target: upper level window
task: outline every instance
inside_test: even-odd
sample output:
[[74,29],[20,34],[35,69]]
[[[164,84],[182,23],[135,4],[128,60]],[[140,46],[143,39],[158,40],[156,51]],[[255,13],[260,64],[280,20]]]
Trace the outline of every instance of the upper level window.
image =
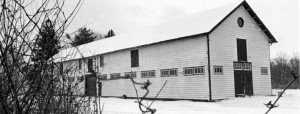
[[236,42],[237,40],[237,57],[238,61],[247,61],[247,43],[246,39],[241,39],[237,38]]
[[141,72],[141,76],[142,78],[151,77],[155,77],[155,70],[150,70],[152,71],[143,71]]
[[222,75],[223,73],[223,66],[214,66],[214,74],[218,74]]
[[165,69],[161,70],[161,76],[164,76],[162,77],[167,76],[177,76],[178,75],[177,70],[178,72],[177,68],[173,68],[175,69]]
[[138,50],[132,50],[131,53],[131,67],[139,67],[139,57]]
[[60,74],[63,74],[63,63],[60,63],[60,67],[59,68]]
[[82,68],[82,63],[80,58],[78,61],[78,67],[80,71]]
[[244,21],[242,17],[240,17],[237,19],[237,23],[239,27],[243,27],[244,25]]
[[136,72],[126,72],[125,75],[126,79],[128,77],[130,77],[136,78]]
[[93,69],[93,59],[88,59],[88,72],[90,72],[91,73]]
[[261,75],[268,75],[268,67],[261,67]]
[[104,57],[103,56],[104,55],[100,56],[100,67],[103,67],[104,65]]

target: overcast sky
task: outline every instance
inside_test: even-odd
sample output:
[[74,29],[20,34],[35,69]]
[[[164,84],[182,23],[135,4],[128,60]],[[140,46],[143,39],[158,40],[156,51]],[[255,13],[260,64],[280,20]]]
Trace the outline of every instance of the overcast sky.
[[[69,34],[84,26],[100,33],[106,33],[112,28],[117,35],[129,31],[145,27],[185,15],[189,15],[197,12],[232,3],[241,1],[243,0],[84,0],[83,4],[72,23],[67,30]],[[246,0],[250,5],[274,36],[279,41],[271,46],[271,58],[277,57],[278,53],[283,52],[290,56],[291,56],[295,53],[299,53],[300,46],[299,29],[299,4],[298,0]],[[68,0],[65,8],[69,10],[74,6],[75,0]]]

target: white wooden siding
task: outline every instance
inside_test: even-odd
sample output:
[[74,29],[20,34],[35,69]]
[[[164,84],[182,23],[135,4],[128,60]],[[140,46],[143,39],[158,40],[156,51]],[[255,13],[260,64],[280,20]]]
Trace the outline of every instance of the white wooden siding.
[[[105,65],[102,74],[106,74],[115,73],[121,73],[121,76],[124,76],[124,72],[137,71],[137,77],[135,80],[139,82],[143,82],[149,79],[152,84],[150,87],[150,92],[148,97],[154,97],[162,86],[166,79],[168,80],[167,84],[163,90],[157,98],[166,98],[189,99],[197,99],[208,100],[208,89],[207,66],[207,58],[206,39],[203,37],[198,36],[198,37],[182,39],[173,41],[165,42],[157,44],[152,45],[144,46],[137,48],[139,51],[139,67],[135,68],[131,68],[130,55],[130,50],[125,50],[104,55],[104,59]],[[136,97],[135,92],[132,84],[129,79],[121,79],[117,80],[113,80],[103,81],[103,87],[102,96],[117,96],[119,97],[125,94],[129,97]],[[205,75],[183,76],[183,67],[192,67],[194,66],[205,66]],[[168,69],[171,68],[178,68],[178,76],[172,77],[160,77],[160,69]],[[150,70],[155,70],[155,78],[141,78],[141,71],[147,71]],[[139,95],[143,95],[145,91],[140,89],[138,86]]]
[[[253,91],[255,95],[271,95],[271,87],[270,74],[266,75],[261,75],[260,67],[268,67],[270,72],[269,50],[267,37],[261,30],[256,23],[250,16],[247,12],[244,7],[239,7],[236,11],[231,14],[224,22],[210,34],[210,46],[211,68],[213,68],[213,65],[219,65],[223,66],[223,71],[224,71],[223,75],[214,75],[212,70],[212,95],[213,99],[221,99],[230,97],[234,97],[235,93],[234,84],[234,78],[233,61],[237,61],[237,49],[236,38],[247,39],[247,56],[248,62],[252,62]],[[237,24],[237,21],[238,17],[242,17],[244,20],[244,25],[241,29]]]

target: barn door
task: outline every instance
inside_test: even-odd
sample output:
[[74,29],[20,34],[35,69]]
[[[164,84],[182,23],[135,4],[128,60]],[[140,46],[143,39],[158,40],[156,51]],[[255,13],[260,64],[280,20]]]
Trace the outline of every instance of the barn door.
[[234,74],[235,90],[235,96],[242,96],[249,95],[253,95],[253,91],[252,76],[252,64],[248,62],[234,62]]
[[97,91],[96,90],[96,82],[97,80],[95,76],[91,75],[86,75],[85,88],[85,95],[88,96],[96,96]]

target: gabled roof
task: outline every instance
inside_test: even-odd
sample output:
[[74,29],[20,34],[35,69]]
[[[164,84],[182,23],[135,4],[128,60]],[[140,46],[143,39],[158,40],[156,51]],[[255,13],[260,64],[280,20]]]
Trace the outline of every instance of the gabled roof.
[[182,17],[175,20],[170,20],[154,26],[140,30],[134,31],[128,33],[116,35],[116,36],[104,39],[81,45],[76,48],[74,47],[63,50],[58,54],[56,55],[57,61],[65,61],[82,58],[82,54],[84,57],[88,57],[101,54],[113,52],[126,49],[147,45],[186,37],[196,35],[204,34],[208,34],[212,32],[216,28],[231,14],[238,8],[242,5],[244,6],[251,16],[257,23],[269,38],[269,42],[272,43],[278,42],[276,40],[270,32],[262,22],[257,16],[246,1],[240,3],[234,3],[226,5],[212,9],[196,13],[195,14]]

